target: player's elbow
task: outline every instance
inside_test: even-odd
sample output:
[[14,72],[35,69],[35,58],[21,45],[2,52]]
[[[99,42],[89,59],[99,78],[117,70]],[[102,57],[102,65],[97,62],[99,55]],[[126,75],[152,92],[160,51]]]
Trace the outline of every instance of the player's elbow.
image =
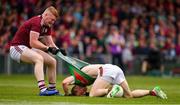
[[30,41],[29,43],[31,47],[36,48],[36,44],[35,43],[37,42],[33,41]]
[[62,81],[62,86],[67,86],[69,84],[65,81]]

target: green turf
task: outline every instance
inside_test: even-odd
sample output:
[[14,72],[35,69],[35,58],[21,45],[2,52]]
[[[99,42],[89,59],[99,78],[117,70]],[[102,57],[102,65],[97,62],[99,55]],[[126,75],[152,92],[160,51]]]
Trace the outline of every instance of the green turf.
[[[37,105],[46,105],[73,104],[73,105],[78,104],[130,104],[180,104],[180,78],[164,78],[152,77],[132,76],[128,76],[127,79],[129,83],[130,88],[133,89],[143,89],[143,88],[147,89],[151,89],[155,86],[157,85],[161,86],[163,90],[167,93],[168,98],[167,100],[163,100],[152,96],[148,96],[141,98],[128,99],[122,98],[114,98],[110,99],[103,97],[94,98],[86,97],[79,97],[59,96],[39,96],[37,95],[39,91],[37,87],[37,84],[34,76],[32,75],[14,75],[10,76],[4,75],[0,75],[0,105],[4,104],[9,105],[7,104],[14,105],[20,105],[18,104],[27,105],[32,105],[30,104]],[[62,92],[61,83],[63,76],[58,76],[57,83],[59,91]]]

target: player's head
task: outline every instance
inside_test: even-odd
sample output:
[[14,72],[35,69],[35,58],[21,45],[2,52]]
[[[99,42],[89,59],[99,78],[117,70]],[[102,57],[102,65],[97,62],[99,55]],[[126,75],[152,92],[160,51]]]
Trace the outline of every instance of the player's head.
[[58,11],[52,6],[49,7],[43,12],[42,17],[43,25],[45,25],[51,27],[59,16]]
[[82,86],[76,85],[72,87],[71,94],[73,96],[82,96],[86,95],[87,89],[87,87],[86,86]]

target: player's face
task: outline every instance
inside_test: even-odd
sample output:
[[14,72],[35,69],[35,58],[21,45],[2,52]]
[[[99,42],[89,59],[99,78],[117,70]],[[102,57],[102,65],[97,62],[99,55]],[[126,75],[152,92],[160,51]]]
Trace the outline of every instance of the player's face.
[[75,94],[74,92],[75,96],[84,96],[87,90],[87,88],[86,87],[82,87],[77,85],[76,84],[75,91],[74,90]]
[[88,89],[80,87],[77,92],[76,94],[77,96],[81,96],[85,95],[85,94],[87,90]]
[[51,27],[54,23],[56,21],[56,17],[51,13],[49,12],[45,14],[44,21],[44,25]]

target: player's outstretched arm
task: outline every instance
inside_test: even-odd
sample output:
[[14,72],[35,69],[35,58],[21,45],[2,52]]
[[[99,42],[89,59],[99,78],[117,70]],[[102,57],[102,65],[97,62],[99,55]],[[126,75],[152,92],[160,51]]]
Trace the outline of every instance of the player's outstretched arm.
[[62,83],[62,85],[64,92],[66,96],[69,95],[69,86],[74,84],[74,77],[72,76],[68,76],[70,77],[65,78]]

